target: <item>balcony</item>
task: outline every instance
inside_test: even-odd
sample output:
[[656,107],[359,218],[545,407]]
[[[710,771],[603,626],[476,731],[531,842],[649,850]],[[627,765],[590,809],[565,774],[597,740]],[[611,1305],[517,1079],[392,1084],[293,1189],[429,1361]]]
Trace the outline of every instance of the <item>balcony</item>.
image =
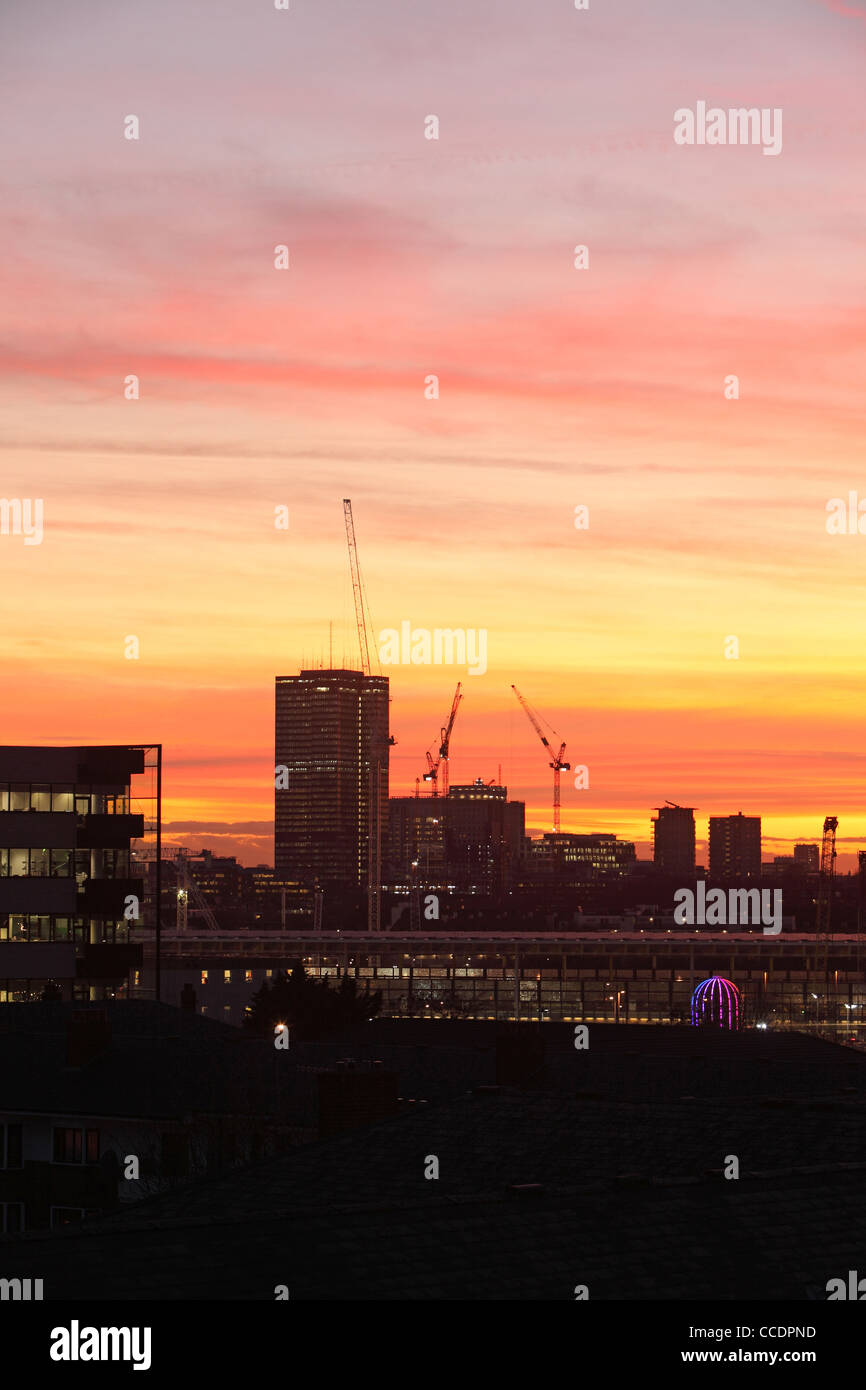
[[131,840],[141,838],[144,833],[144,817],[140,814],[87,814],[77,820],[76,844],[78,848],[123,849],[128,848]]
[[88,879],[85,883],[83,889],[77,896],[76,915],[121,918],[124,914],[124,899],[131,895],[139,898],[140,910],[143,906],[144,894],[144,883],[142,879],[119,878],[117,879]]

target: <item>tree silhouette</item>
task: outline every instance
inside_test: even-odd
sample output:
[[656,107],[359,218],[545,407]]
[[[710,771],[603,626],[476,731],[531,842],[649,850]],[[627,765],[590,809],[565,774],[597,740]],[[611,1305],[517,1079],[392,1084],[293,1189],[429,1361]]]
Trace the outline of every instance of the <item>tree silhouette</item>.
[[382,1001],[381,990],[371,995],[368,982],[359,994],[355,978],[344,974],[336,988],[331,988],[326,978],[319,982],[307,975],[301,963],[296,963],[290,972],[278,973],[272,983],[266,979],[247,1007],[244,1023],[246,1029],[260,1036],[273,1036],[277,1023],[287,1023],[291,1037],[301,1040],[318,1038],[333,1034],[351,1031],[380,1012]]

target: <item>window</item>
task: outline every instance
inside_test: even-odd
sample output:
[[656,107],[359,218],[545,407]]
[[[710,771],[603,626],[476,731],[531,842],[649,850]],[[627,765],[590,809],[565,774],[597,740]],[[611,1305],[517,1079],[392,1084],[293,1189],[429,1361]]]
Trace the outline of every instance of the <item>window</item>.
[[80,1163],[82,1156],[82,1130],[70,1128],[54,1128],[54,1141],[53,1162],[58,1163]]
[[251,969],[247,969],[245,972],[245,983],[251,983],[253,978],[253,973]]
[[11,849],[8,851],[9,859],[9,865],[8,872],[10,877],[15,876],[27,876],[28,870],[28,853],[27,849]]
[[52,786],[51,801],[51,808],[53,812],[64,812],[68,813],[73,811],[73,795],[72,788],[67,786]]
[[84,1209],[69,1207],[50,1207],[50,1218],[51,1230],[79,1222],[85,1217]]
[[201,984],[206,985],[208,981],[208,970],[204,968],[201,972]]
[[30,807],[31,811],[49,812],[51,808],[51,795],[49,786],[45,785],[35,785],[31,786]]
[[0,1125],[0,1167],[11,1169],[20,1169],[22,1165],[22,1124]]
[[0,787],[0,812],[8,812],[9,808],[9,788],[8,784],[2,784]]
[[23,1203],[17,1202],[0,1203],[0,1230],[5,1234],[16,1234],[24,1229],[24,1208]]
[[23,784],[12,784],[10,788],[9,803],[9,809],[13,812],[20,812],[29,810],[29,800],[30,790],[29,785]]
[[224,984],[231,984],[231,969],[224,969]]
[[38,877],[45,877],[49,876],[50,866],[50,851],[46,848],[39,849],[35,848],[30,848],[30,864],[29,871],[31,876]]
[[4,877],[8,876],[9,868],[9,852],[7,848],[0,848],[0,877]]
[[53,1159],[54,1163],[76,1164],[84,1162],[88,1164],[97,1164],[99,1160],[99,1131],[95,1129],[84,1130],[71,1127],[56,1127],[53,1132]]
[[72,860],[72,854],[70,850],[66,849],[51,849],[51,876],[67,877],[71,874]]

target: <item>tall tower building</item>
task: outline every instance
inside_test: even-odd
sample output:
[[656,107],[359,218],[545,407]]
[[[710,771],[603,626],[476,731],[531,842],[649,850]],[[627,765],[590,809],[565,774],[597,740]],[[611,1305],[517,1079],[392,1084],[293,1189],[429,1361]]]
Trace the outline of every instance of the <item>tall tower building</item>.
[[389,744],[389,679],[350,670],[302,670],[297,677],[276,677],[275,788],[275,875],[311,886],[339,885],[364,888],[380,879],[382,836],[387,831]]
[[695,877],[695,830],[694,809],[671,804],[656,808],[657,816],[653,818],[653,856],[655,865],[661,872],[682,875],[687,879]]
[[711,879],[731,879],[742,880],[761,877],[761,818],[746,816],[739,812],[735,815],[709,818],[709,874]]

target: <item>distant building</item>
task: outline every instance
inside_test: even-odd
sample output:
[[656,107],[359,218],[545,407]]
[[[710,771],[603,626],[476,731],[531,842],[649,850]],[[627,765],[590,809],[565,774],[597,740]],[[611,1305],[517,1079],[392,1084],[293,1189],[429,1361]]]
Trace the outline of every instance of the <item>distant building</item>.
[[709,874],[711,879],[740,881],[752,878],[759,878],[761,873],[761,818],[748,816],[740,812],[734,815],[709,818]]
[[294,917],[312,912],[313,895],[311,889],[304,886],[294,878],[279,878],[271,867],[262,865],[244,869],[244,882],[245,900],[258,922],[274,926],[282,925]]
[[388,834],[385,855],[387,881],[396,885],[437,885],[446,883],[448,878],[445,861],[445,825],[448,803],[446,797],[391,797],[388,809]]
[[387,822],[389,751],[389,678],[369,676],[350,670],[304,670],[296,677],[276,677],[275,778],[275,877],[311,886],[333,884],[361,888],[368,885],[371,845],[375,863]]
[[[155,746],[0,747],[0,1002],[38,1000],[49,983],[68,999],[105,999],[127,990],[130,967],[141,964],[141,946],[130,944],[136,925],[147,926],[143,865],[134,858],[146,835],[154,834],[160,818],[157,769],[161,751]],[[144,777],[133,802],[132,778]]]
[[816,874],[819,870],[819,848],[817,844],[804,844],[794,845],[794,861],[797,865],[801,866],[808,872]]
[[653,859],[657,870],[667,874],[680,875],[687,879],[695,876],[695,829],[694,808],[671,805],[656,808],[658,814],[653,819]]
[[522,853],[525,830],[525,802],[508,801],[506,786],[486,784],[480,778],[471,784],[452,785],[446,798],[445,853],[449,881],[459,888],[469,888],[495,896],[509,888]]
[[583,883],[604,883],[624,877],[637,859],[634,843],[620,840],[613,834],[601,833],[579,834],[548,832],[540,840],[528,842],[532,867],[543,875],[546,868],[549,875],[560,881]]
[[186,860],[188,870],[210,905],[220,907],[240,907],[243,901],[245,882],[245,871],[234,856],[217,856],[207,849],[201,849],[197,855],[189,855]]

